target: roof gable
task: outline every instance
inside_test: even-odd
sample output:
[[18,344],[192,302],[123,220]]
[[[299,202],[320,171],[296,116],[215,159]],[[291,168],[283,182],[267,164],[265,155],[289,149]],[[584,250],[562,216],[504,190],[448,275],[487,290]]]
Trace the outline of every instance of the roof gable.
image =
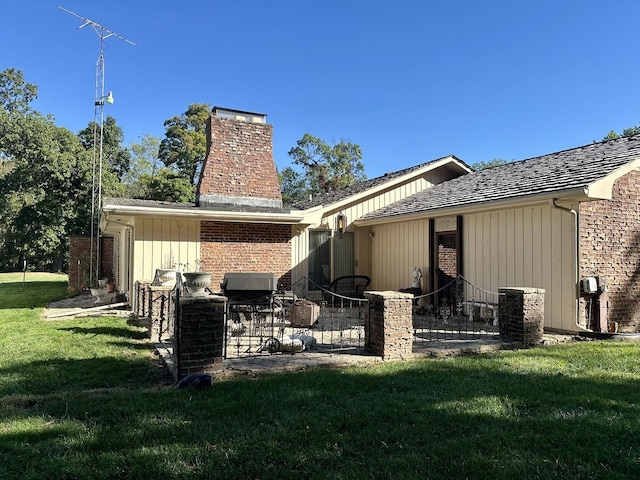
[[453,163],[457,163],[460,167],[461,172],[472,170],[463,161],[452,155],[450,155],[394,172],[385,173],[384,175],[353,184],[338,190],[317,194],[310,199],[297,202],[293,204],[294,209],[307,210],[315,207],[332,205],[347,199],[360,195],[377,188],[385,186],[406,177],[411,177],[412,174],[417,175],[425,168],[436,167],[438,163],[442,163],[448,160]]
[[431,188],[364,216],[362,220],[382,219],[388,217],[414,214],[454,207],[471,206],[491,202],[511,200],[547,194],[560,194],[582,190],[587,197],[589,188],[633,162],[640,162],[640,135],[636,135],[587,145],[467,174],[439,184]]

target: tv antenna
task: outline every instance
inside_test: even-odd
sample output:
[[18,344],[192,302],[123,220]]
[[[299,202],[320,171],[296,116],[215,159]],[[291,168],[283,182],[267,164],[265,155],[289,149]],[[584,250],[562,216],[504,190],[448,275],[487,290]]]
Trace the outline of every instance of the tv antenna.
[[131,45],[136,46],[134,42],[108,29],[99,23],[77,14],[61,6],[57,7],[63,11],[83,21],[79,28],[80,29],[90,25],[100,40],[100,47],[98,59],[96,63],[95,97],[94,108],[93,154],[92,167],[92,192],[90,238],[90,266],[89,281],[97,285],[100,274],[101,253],[100,248],[100,234],[99,234],[101,219],[102,191],[103,149],[104,127],[104,102],[111,104],[114,102],[111,90],[105,96],[104,83],[104,42],[107,38],[115,37]]

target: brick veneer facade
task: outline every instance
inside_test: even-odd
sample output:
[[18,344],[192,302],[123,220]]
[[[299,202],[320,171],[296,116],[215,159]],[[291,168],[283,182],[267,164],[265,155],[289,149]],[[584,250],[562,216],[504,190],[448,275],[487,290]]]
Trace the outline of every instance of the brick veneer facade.
[[212,288],[217,289],[226,272],[273,272],[278,276],[280,284],[287,288],[291,286],[291,225],[205,221],[201,225],[201,270],[212,273]]
[[[605,200],[581,203],[580,208],[580,277],[596,276],[608,286],[608,308],[607,314],[609,322],[618,322],[620,332],[640,332],[640,171],[635,170],[622,177],[614,183],[612,200]],[[588,309],[583,298],[581,312],[583,319]]]

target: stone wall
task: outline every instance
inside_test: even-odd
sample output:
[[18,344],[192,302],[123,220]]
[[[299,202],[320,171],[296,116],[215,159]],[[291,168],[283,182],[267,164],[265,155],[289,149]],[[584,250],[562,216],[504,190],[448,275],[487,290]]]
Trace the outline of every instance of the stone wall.
[[543,338],[544,322],[544,289],[530,288],[499,288],[499,327],[500,335],[503,340],[522,343],[526,345],[540,344]]
[[154,342],[161,342],[169,340],[173,335],[172,310],[176,308],[172,300],[176,297],[173,291],[173,287],[163,286],[150,286],[148,289],[149,303],[149,337]]
[[391,291],[383,292],[365,292],[365,296],[370,302],[370,319],[368,328],[365,332],[365,343],[370,351],[374,354],[380,356],[385,360],[393,360],[408,359],[412,357],[413,338],[412,307],[413,295]]

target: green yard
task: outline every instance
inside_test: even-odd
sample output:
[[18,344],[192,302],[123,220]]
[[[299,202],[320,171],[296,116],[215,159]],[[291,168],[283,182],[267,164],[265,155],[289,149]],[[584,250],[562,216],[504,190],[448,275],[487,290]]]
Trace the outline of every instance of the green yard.
[[28,273],[24,287],[21,274],[0,274],[0,479],[231,478],[264,479],[389,479],[418,478],[465,479],[640,479],[640,343],[593,341],[478,356],[382,364],[365,368],[323,369],[220,382],[205,391],[177,390],[159,363],[142,329],[118,317],[41,320],[42,309],[49,301],[66,296],[65,276]]

